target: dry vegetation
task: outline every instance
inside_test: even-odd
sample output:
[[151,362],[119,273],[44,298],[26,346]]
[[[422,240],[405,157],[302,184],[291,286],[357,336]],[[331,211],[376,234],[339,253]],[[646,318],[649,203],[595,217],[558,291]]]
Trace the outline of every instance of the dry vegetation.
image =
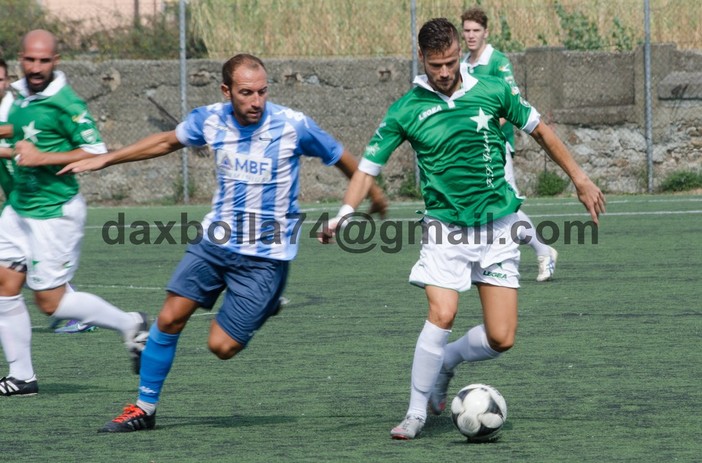
[[[197,33],[203,40],[212,58],[225,58],[234,52],[247,51],[266,57],[323,56],[375,56],[386,55],[409,56],[411,52],[411,0],[199,0],[192,3],[192,20]],[[514,39],[526,47],[544,45],[561,45],[564,34],[552,0],[481,0],[481,4],[491,19],[492,35],[500,33],[500,17],[504,17]],[[650,0],[652,21],[651,34],[653,42],[675,42],[679,48],[702,48],[702,2],[695,0]],[[614,32],[614,19],[631,33],[635,42],[642,42],[644,35],[644,0],[561,0],[560,4],[569,12],[581,12],[596,25],[599,34],[608,44]],[[458,23],[461,11],[475,3],[462,0],[416,0],[417,25],[432,17],[446,16]]]

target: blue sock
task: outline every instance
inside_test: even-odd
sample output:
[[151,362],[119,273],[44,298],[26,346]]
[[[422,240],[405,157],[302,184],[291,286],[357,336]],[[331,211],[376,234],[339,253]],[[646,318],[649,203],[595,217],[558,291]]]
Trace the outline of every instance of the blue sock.
[[177,344],[180,334],[170,334],[162,332],[157,328],[157,323],[153,323],[149,333],[149,337],[147,341],[146,346],[141,355],[141,363],[139,393],[138,400],[152,404],[158,403],[161,390],[167,376],[174,361]]

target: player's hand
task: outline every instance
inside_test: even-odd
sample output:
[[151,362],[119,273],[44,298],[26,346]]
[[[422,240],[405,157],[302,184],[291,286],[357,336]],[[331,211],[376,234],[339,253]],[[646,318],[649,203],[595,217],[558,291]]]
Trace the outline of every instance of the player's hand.
[[344,228],[352,217],[354,213],[354,208],[349,205],[344,204],[340,209],[336,216],[322,225],[322,231],[317,234],[318,241],[323,244],[328,244],[333,242],[333,239],[339,230]]
[[88,172],[102,169],[107,166],[106,161],[103,156],[98,155],[91,158],[85,159],[79,161],[73,162],[63,167],[56,175],[62,175],[68,173],[77,173]]
[[41,166],[47,164],[46,160],[47,154],[38,150],[33,143],[24,140],[16,143],[14,151],[14,160],[18,166],[29,167]]
[[368,212],[369,215],[378,214],[381,220],[385,219],[387,215],[388,207],[389,203],[385,195],[381,191],[380,193],[372,196],[371,199],[371,203]]
[[343,217],[336,216],[328,221],[322,225],[322,231],[317,233],[317,238],[320,243],[325,244],[329,244],[334,242],[334,238],[336,234],[338,228]]
[[578,197],[578,198],[590,214],[592,219],[596,225],[599,225],[598,216],[606,212],[605,208],[606,200],[601,190],[588,178],[584,181],[575,185]]

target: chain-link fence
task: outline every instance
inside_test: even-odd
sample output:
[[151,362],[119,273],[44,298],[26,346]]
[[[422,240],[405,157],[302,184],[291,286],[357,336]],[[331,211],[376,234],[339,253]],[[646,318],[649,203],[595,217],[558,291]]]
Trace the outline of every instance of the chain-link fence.
[[[432,17],[447,16],[459,26],[461,12],[475,3],[456,0],[302,0],[193,0],[186,2],[162,0],[43,0],[27,19],[14,21],[0,32],[0,50],[12,57],[22,33],[38,25],[55,31],[62,41],[63,67],[75,89],[87,100],[110,148],[117,148],[157,131],[173,129],[185,109],[221,100],[219,85],[221,60],[239,52],[249,52],[265,58],[271,80],[271,99],[307,113],[358,155],[388,106],[408,89],[417,64],[412,62],[416,32],[411,28]],[[528,99],[557,125],[580,161],[585,161],[609,190],[631,192],[647,190],[644,101],[647,78],[643,74],[644,0],[566,0],[547,2],[540,0],[484,0],[479,2],[490,18],[490,43],[510,54],[519,83]],[[651,0],[650,42],[675,44],[653,54],[654,138],[659,150],[653,153],[660,175],[673,167],[694,165],[696,153],[692,147],[702,135],[694,131],[699,100],[694,84],[700,64],[693,50],[702,49],[702,5],[692,0]],[[204,201],[211,191],[212,161],[206,151],[195,151],[182,164],[179,157],[121,166],[82,181],[90,199],[108,201],[182,201],[185,196]],[[411,152],[404,147],[382,180],[391,194],[411,193],[414,176]],[[339,183],[334,176],[311,168],[303,184],[303,198],[314,199],[339,197]],[[526,173],[521,188],[533,192],[535,173],[545,165],[530,149],[525,136],[518,138],[526,155],[516,165]],[[181,32],[185,32],[188,61],[184,67],[178,65]],[[32,2],[0,0],[4,12],[25,7]],[[615,168],[624,168],[629,183],[611,180]],[[180,8],[187,8],[186,23],[180,24]],[[533,78],[542,69],[550,69],[550,75]],[[183,102],[180,82],[186,82],[186,98]],[[20,76],[16,65],[10,74]],[[602,137],[614,130],[617,136]],[[580,52],[562,51],[560,46]]]

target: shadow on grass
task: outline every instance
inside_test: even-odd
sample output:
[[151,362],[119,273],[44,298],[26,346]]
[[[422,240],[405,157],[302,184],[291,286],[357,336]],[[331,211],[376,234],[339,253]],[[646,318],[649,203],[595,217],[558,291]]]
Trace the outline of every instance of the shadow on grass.
[[260,426],[267,426],[281,424],[290,424],[298,421],[298,417],[290,416],[242,416],[238,415],[228,416],[207,416],[183,418],[177,417],[171,417],[160,419],[157,413],[157,419],[155,431],[181,427],[185,428],[193,426],[221,428],[234,428]]

